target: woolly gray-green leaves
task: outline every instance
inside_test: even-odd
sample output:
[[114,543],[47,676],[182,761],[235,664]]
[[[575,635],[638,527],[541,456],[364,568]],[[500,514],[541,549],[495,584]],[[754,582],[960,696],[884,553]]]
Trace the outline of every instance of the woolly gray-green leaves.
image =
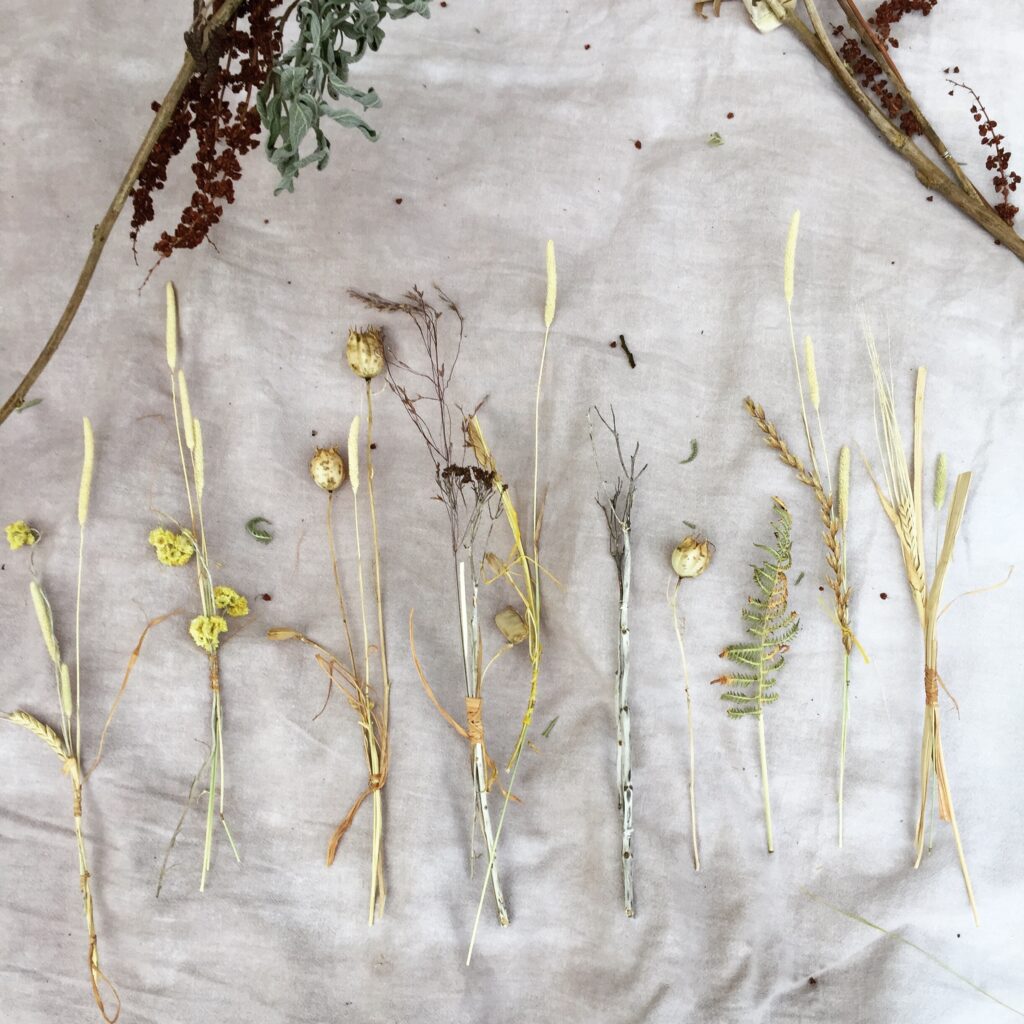
[[[266,154],[282,176],[274,192],[292,191],[300,169],[312,163],[322,170],[329,161],[331,144],[322,127],[324,117],[346,127],[355,128],[373,142],[378,134],[352,106],[359,106],[364,111],[381,103],[373,88],[363,91],[348,84],[350,65],[360,60],[367,51],[378,51],[385,36],[382,24],[387,18],[400,19],[413,14],[429,17],[429,0],[298,0],[295,16],[300,31],[297,40],[280,57],[257,97],[257,109],[267,133]],[[312,131],[314,147],[303,154],[303,145]],[[338,104],[339,99],[351,101],[351,106]]]

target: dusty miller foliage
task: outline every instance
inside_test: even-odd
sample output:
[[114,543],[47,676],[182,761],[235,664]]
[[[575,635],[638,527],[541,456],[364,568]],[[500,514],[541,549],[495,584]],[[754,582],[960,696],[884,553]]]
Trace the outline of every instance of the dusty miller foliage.
[[[362,90],[348,84],[350,66],[361,59],[367,51],[377,52],[386,36],[382,24],[388,19],[400,19],[416,14],[429,18],[429,0],[299,0],[295,14],[300,34],[292,46],[282,53],[258,96],[257,109],[267,133],[266,153],[282,177],[274,192],[292,191],[300,169],[314,162],[321,171],[329,161],[331,144],[323,128],[323,118],[357,129],[373,142],[378,134],[353,107],[357,105],[364,111],[381,103],[373,88]],[[312,132],[314,148],[303,153],[303,145]]]

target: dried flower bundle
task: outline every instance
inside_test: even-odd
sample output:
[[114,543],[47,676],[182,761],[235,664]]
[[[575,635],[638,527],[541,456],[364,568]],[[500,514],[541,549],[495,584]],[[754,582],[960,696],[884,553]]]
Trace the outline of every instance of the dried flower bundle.
[[[502,477],[475,412],[463,415],[450,394],[463,340],[464,318],[455,303],[442,291],[437,290],[445,311],[436,309],[416,287],[398,301],[355,291],[350,294],[374,311],[403,314],[412,320],[419,336],[425,361],[416,367],[392,354],[384,358],[386,379],[425,444],[434,469],[436,496],[446,511],[454,569],[465,692],[466,725],[462,726],[445,710],[431,688],[416,654],[411,611],[410,640],[414,662],[427,694],[442,715],[470,747],[475,805],[474,820],[484,839],[487,864],[469,945],[466,964],[470,964],[482,910],[489,889],[493,894],[498,921],[502,926],[509,924],[509,913],[498,874],[497,848],[536,706],[541,656],[541,572],[539,550],[542,512],[539,491],[541,389],[551,328],[555,313],[557,288],[554,246],[549,240],[546,252],[547,286],[544,309],[544,335],[534,401],[534,456],[530,538],[525,537],[510,487]],[[499,774],[485,742],[483,693],[486,673],[500,656],[520,644],[525,644],[530,662],[529,693],[517,740],[506,766],[508,781],[496,827],[491,819],[490,794]],[[485,660],[479,605],[480,587],[501,580],[507,583],[520,606],[501,611],[495,624],[504,641],[493,656]],[[480,549],[481,530],[489,531],[503,514],[512,538],[512,551],[506,559]],[[457,338],[450,353],[441,344],[440,322],[446,310],[457,320]],[[363,361],[367,370],[377,370],[377,359],[360,346],[350,343],[349,358],[354,370]],[[476,465],[466,464],[471,451]]]
[[[497,492],[494,470],[466,463],[469,447],[466,422],[449,391],[455,378],[464,332],[464,320],[456,304],[442,291],[437,292],[445,310],[434,307],[417,288],[397,301],[353,291],[351,296],[377,312],[400,313],[412,320],[421,343],[424,365],[412,365],[392,352],[386,361],[386,379],[425,444],[434,468],[436,495],[446,513],[453,561],[459,643],[465,688],[465,727],[444,711],[429,685],[416,655],[410,613],[410,639],[414,660],[428,694],[452,727],[467,741],[470,752],[476,823],[482,835],[490,868],[487,883],[492,890],[499,924],[506,925],[510,921],[496,861],[496,833],[491,814],[491,790],[498,772],[486,748],[484,729],[483,686],[486,671],[494,659],[484,660],[478,598],[483,579],[480,535],[498,514],[493,505]],[[446,311],[455,319],[456,337],[450,352],[443,341],[442,319]],[[426,386],[425,397],[417,389]]]
[[[780,460],[794,471],[798,480],[813,491],[819,509],[828,575],[825,581],[833,596],[833,619],[839,630],[843,653],[843,671],[837,799],[838,811],[838,845],[843,845],[845,769],[850,708],[851,664],[854,647],[859,645],[852,630],[850,612],[851,592],[847,572],[847,533],[849,504],[850,460],[849,449],[845,445],[840,451],[837,476],[838,486],[834,489],[821,415],[821,390],[817,371],[813,341],[809,336],[805,338],[803,375],[801,371],[792,314],[792,307],[795,285],[795,261],[799,224],[799,210],[792,217],[788,235],[784,263],[784,287],[792,355],[808,456],[809,466],[794,454],[762,407],[749,398],[745,399],[745,407],[762,433],[766,444],[778,453]],[[807,404],[812,407],[817,424],[817,439],[808,419]],[[826,474],[823,481],[820,466]]]
[[760,593],[750,598],[743,616],[752,639],[726,647],[720,656],[739,665],[740,669],[719,677],[712,682],[729,687],[721,698],[733,705],[726,710],[729,718],[744,719],[751,716],[757,718],[762,789],[768,853],[774,850],[763,709],[778,700],[777,677],[783,666],[791,641],[799,630],[799,615],[788,608],[788,571],[791,566],[791,515],[782,501],[774,497],[773,545],[756,545],[767,556],[754,570],[753,577]]
[[[941,614],[942,592],[964,515],[972,474],[964,471],[956,477],[940,551],[929,579],[925,554],[924,513],[924,408],[926,369],[918,369],[915,390],[912,451],[909,458],[902,439],[892,385],[883,373],[874,340],[868,331],[867,344],[873,375],[877,411],[882,427],[879,437],[884,483],[873,480],[882,508],[895,530],[900,546],[905,574],[922,630],[924,645],[924,722],[921,747],[919,812],[915,832],[915,868],[920,864],[924,851],[929,788],[934,781],[940,819],[950,823],[969,902],[976,925],[978,913],[952,801],[944,757],[940,724],[939,687],[945,687],[938,670],[937,622]],[[935,503],[945,499],[945,472],[941,461],[936,474]]]
[[[94,909],[93,883],[89,868],[82,822],[84,785],[100,757],[87,772],[83,768],[80,718],[81,700],[80,619],[85,533],[88,516],[94,466],[94,439],[90,420],[83,420],[84,448],[78,507],[79,533],[78,574],[75,613],[75,663],[74,686],[70,670],[63,658],[54,625],[52,607],[41,585],[34,578],[30,584],[30,593],[43,640],[52,665],[60,724],[59,732],[28,712],[19,710],[3,716],[12,724],[31,732],[44,742],[59,758],[62,773],[70,780],[73,800],[72,809],[79,869],[79,878],[88,939],[87,959],[93,998],[104,1020],[112,1024],[120,1017],[121,1001],[116,989],[101,968]],[[115,1004],[112,1010],[107,1008],[102,988],[112,995]]]
[[218,820],[222,827],[236,861],[240,859],[225,816],[225,762],[223,738],[223,703],[219,651],[222,635],[229,631],[227,618],[244,617],[249,611],[247,599],[231,587],[214,584],[213,564],[208,555],[204,516],[205,466],[203,433],[200,421],[194,415],[185,374],[178,364],[178,329],[177,302],[173,284],[166,285],[166,359],[170,380],[170,392],[188,513],[186,526],[173,521],[178,528],[177,532],[164,527],[155,527],[148,538],[159,561],[166,566],[184,566],[194,561],[200,613],[191,617],[188,630],[193,642],[206,656],[211,697],[209,753],[190,787],[185,809],[172,835],[158,880],[157,896],[161,891],[170,855],[197,791],[198,782],[205,774],[207,802],[204,845],[200,875],[200,891],[204,891],[212,862],[213,840]]
[[688,785],[690,810],[691,838],[695,871],[700,870],[696,801],[696,753],[693,722],[693,710],[683,632],[678,609],[679,590],[684,580],[692,580],[703,574],[710,564],[713,548],[709,541],[703,538],[688,535],[673,549],[670,559],[673,577],[670,581],[668,602],[671,610],[681,663],[687,712],[689,767],[689,780]]
[[[389,728],[390,688],[384,625],[380,550],[374,486],[373,398],[372,381],[384,371],[386,360],[382,331],[373,327],[349,331],[345,357],[350,368],[365,384],[367,415],[364,448],[366,463],[366,500],[371,518],[376,637],[371,641],[373,626],[367,612],[366,591],[360,522],[361,456],[361,417],[354,417],[348,434],[348,468],[336,448],[318,449],[310,462],[310,474],[315,484],[327,493],[326,521],[329,556],[348,659],[347,663],[318,643],[293,629],[270,629],[271,639],[296,639],[315,649],[317,665],[328,675],[330,691],[338,685],[359,720],[367,771],[367,784],[332,835],[328,843],[327,864],[333,864],[339,845],[365,800],[370,799],[373,808],[369,912],[368,919],[371,926],[383,913],[386,896],[383,861],[384,791],[390,760]],[[334,539],[333,500],[347,478],[351,488],[353,503],[352,523],[356,558],[356,570],[363,642],[360,660],[351,629]],[[373,662],[379,661],[379,689],[373,685]]]
[[[994,206],[980,192],[919,105],[898,68],[893,52],[900,45],[891,31],[904,15],[916,11],[928,16],[938,0],[886,0],[878,5],[873,16],[865,17],[855,0],[836,0],[846,22],[828,26],[820,14],[816,0],[744,0],[756,26],[766,32],[783,25],[790,29],[804,46],[831,75],[838,87],[845,93],[930,193],[940,194],[1019,259],[1024,260],[1024,238],[1012,228],[1017,209],[1011,199],[1021,178],[1011,170],[1001,134],[976,94],[961,82],[950,80],[950,84],[972,93],[971,113],[986,151],[986,169],[994,172],[993,183],[998,201]],[[718,16],[722,0],[709,0]],[[695,5],[698,14],[707,3],[700,0]]]
[[[621,861],[624,907],[627,917],[635,916],[633,840],[634,836],[631,725],[629,695],[630,643],[629,612],[632,578],[632,518],[638,480],[647,466],[637,466],[639,443],[635,445],[628,459],[624,454],[614,410],[610,410],[608,418],[595,409],[591,410],[612,436],[615,449],[617,475],[613,486],[604,481],[596,500],[604,515],[609,535],[609,550],[615,566],[619,601],[615,687],[617,731],[617,784],[618,806],[621,819]],[[591,440],[594,445],[593,424],[591,419]]]

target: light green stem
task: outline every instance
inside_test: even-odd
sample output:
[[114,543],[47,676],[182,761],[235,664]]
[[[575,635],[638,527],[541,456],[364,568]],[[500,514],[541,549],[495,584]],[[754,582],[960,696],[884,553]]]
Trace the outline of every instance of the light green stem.
[[767,763],[764,726],[763,721],[763,713],[759,712],[757,716],[758,722],[760,763],[763,799],[768,852],[772,853],[774,849]]

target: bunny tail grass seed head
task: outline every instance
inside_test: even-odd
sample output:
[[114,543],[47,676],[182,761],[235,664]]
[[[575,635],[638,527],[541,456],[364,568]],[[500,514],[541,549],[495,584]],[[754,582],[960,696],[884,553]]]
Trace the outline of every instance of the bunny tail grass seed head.
[[813,408],[817,412],[820,407],[820,389],[816,370],[815,353],[812,339],[808,334],[805,338],[805,371],[807,376],[809,397]]
[[80,526],[85,526],[88,516],[94,466],[94,436],[90,420],[86,416],[83,420],[83,459],[78,506],[78,519]]
[[357,414],[352,421],[348,437],[348,470],[352,488],[354,493],[358,493],[360,484],[359,451],[360,418]]
[[193,451],[195,446],[194,419],[191,408],[186,379],[183,370],[178,370],[179,397],[186,445],[189,451]]
[[52,617],[49,604],[42,589],[36,581],[32,580],[30,584],[30,594],[45,645],[52,662],[59,667],[60,663],[60,654],[53,628]]
[[343,460],[339,452],[334,448],[316,449],[309,465],[310,476],[319,488],[331,493],[341,487],[345,479],[345,468]]
[[849,447],[844,445],[840,450],[838,468],[838,514],[841,528],[845,531],[847,524],[849,508],[849,497],[851,462],[851,455]]
[[784,291],[787,304],[791,304],[794,296],[795,268],[795,260],[800,218],[800,211],[796,210],[792,216],[789,229],[785,253],[784,270]]
[[554,240],[548,240],[546,250],[547,289],[544,316],[546,328],[550,328],[555,316],[557,288],[557,276]]
[[933,498],[933,502],[936,512],[941,512],[946,502],[948,486],[948,461],[946,453],[942,452],[937,456],[935,469]]
[[354,373],[366,380],[370,380],[380,375],[385,370],[386,358],[382,330],[378,327],[371,326],[363,328],[353,328],[349,330],[346,348],[346,357],[349,365]]
[[166,356],[169,369],[174,372],[177,365],[177,311],[176,296],[173,283],[167,281],[166,288]]

